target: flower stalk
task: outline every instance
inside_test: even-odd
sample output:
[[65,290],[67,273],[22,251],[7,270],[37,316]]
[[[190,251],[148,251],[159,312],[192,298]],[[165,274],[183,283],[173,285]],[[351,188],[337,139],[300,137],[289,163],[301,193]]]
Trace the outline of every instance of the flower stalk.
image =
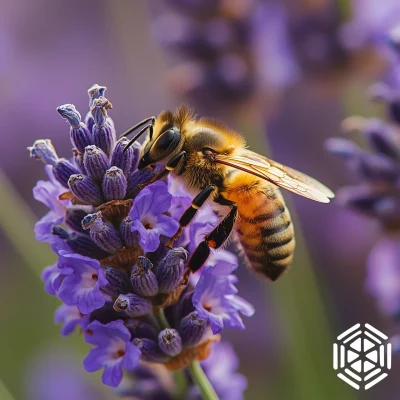
[[214,389],[203,370],[199,362],[194,361],[189,364],[189,370],[192,378],[198,387],[204,400],[220,400]]

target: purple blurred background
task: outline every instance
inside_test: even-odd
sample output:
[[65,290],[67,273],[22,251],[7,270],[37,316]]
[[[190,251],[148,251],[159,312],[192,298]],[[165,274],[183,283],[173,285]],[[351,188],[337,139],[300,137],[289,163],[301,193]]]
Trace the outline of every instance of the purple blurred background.
[[[177,61],[159,46],[151,35],[151,24],[159,10],[156,2],[119,0],[115,2],[103,0],[70,1],[17,0],[3,4],[0,19],[0,81],[2,90],[0,128],[3,146],[1,168],[18,193],[38,217],[46,211],[31,195],[32,189],[38,179],[45,178],[42,165],[29,159],[26,148],[38,138],[50,138],[61,156],[69,154],[70,146],[67,125],[56,112],[56,106],[72,102],[84,116],[88,106],[87,90],[94,82],[108,87],[107,95],[114,107],[110,112],[120,133],[138,121],[187,100],[212,117],[222,117],[227,124],[242,130],[253,149],[266,154],[268,150],[273,158],[313,176],[335,189],[352,181],[342,164],[324,151],[324,139],[340,134],[340,122],[351,113],[371,114],[363,93],[379,74],[381,63],[376,55],[351,57],[344,48],[335,51],[327,58],[309,57],[301,51],[303,44],[292,43],[296,65],[291,64],[288,84],[278,87],[264,82],[261,93],[247,98],[244,103],[196,104],[195,98],[174,93],[166,83],[165,71]],[[324,314],[329,323],[329,333],[332,339],[354,324],[368,322],[389,335],[394,333],[393,323],[380,314],[376,303],[365,291],[365,264],[368,251],[379,236],[378,224],[338,207],[334,202],[327,206],[284,194],[293,200],[299,221],[297,235],[303,238],[308,250],[317,282]],[[301,399],[292,391],[286,391],[297,379],[291,375],[290,355],[286,354],[287,336],[296,335],[292,319],[279,295],[280,287],[294,288],[300,304],[295,329],[313,320],[303,307],[301,297],[307,295],[297,278],[309,264],[301,250],[295,259],[293,270],[275,284],[259,281],[243,267],[238,271],[240,295],[255,304],[256,316],[245,321],[247,329],[243,332],[223,332],[233,342],[241,362],[241,370],[249,379],[248,399]],[[57,303],[44,293],[39,279],[25,263],[5,234],[0,232],[1,269],[0,302],[2,329],[0,335],[0,376],[15,398],[37,399],[22,384],[33,380],[26,378],[27,370],[36,368],[29,361],[47,345],[64,346],[82,342],[81,338],[59,340],[57,327],[52,326],[52,315]],[[313,365],[319,375],[333,384],[326,388],[326,399],[337,389],[350,398],[391,400],[398,398],[397,373],[400,363],[396,360],[391,376],[369,392],[357,394],[334,376],[330,359],[331,347],[326,347],[326,365]],[[266,2],[287,6],[288,19],[292,24],[289,33],[301,41],[303,28],[315,26],[336,43],[338,22],[314,24],[307,5],[319,1],[279,2]],[[281,40],[279,34],[265,26],[265,41]],[[265,69],[274,64],[276,52],[269,52],[270,60],[263,60]],[[314,351],[311,343],[303,352],[305,358]],[[331,8],[336,2],[321,2],[327,4],[327,15],[332,16]],[[246,115],[243,123],[236,116],[238,109]],[[318,331],[318,326],[307,326],[309,330]],[[270,149],[264,148],[267,136]],[[85,349],[82,343],[75,348]],[[34,237],[30,231],[23,234]]]

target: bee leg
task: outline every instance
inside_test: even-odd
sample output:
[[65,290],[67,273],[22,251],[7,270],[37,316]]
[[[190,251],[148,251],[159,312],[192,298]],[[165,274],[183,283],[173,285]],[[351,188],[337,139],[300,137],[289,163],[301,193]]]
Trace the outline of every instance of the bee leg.
[[199,208],[203,206],[206,201],[214,191],[217,187],[215,185],[211,184],[202,189],[200,193],[194,198],[190,207],[185,210],[179,221],[179,228],[175,235],[171,237],[165,246],[171,248],[172,248],[175,241],[181,234],[184,228],[192,221],[196,214]]
[[188,262],[188,268],[193,272],[195,272],[203,266],[210,254],[210,248],[216,249],[222,246],[224,242],[228,239],[233,229],[237,216],[238,212],[236,203],[229,201],[221,196],[215,200],[220,204],[230,206],[231,210],[220,223],[216,226],[212,232],[205,237],[204,241],[199,244]]
[[186,157],[186,153],[185,151],[181,151],[170,159],[165,166],[164,170],[162,171],[152,179],[152,182],[162,179],[165,177],[172,171],[176,168],[181,161],[185,161]]
[[177,154],[169,160],[165,167],[163,171],[162,171],[154,177],[148,182],[143,184],[138,185],[138,188],[134,195],[135,196],[145,187],[155,182],[164,178],[172,171],[176,168],[180,161],[185,159],[186,155],[186,151],[181,151],[181,152]]

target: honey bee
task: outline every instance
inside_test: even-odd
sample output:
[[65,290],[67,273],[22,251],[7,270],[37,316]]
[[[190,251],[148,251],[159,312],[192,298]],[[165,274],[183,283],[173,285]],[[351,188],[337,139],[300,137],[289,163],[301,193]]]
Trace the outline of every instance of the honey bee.
[[274,281],[291,266],[295,247],[294,231],[290,215],[279,189],[283,188],[310,199],[327,204],[334,196],[333,192],[315,179],[247,149],[244,137],[215,120],[207,118],[197,118],[191,109],[182,104],[175,112],[163,111],[156,117],[150,117],[131,128],[121,136],[127,136],[136,129],[143,127],[127,145],[128,147],[149,129],[149,134],[142,147],[138,168],[142,169],[154,164],[162,164],[166,166],[156,179],[164,178],[169,172],[180,181],[189,192],[195,196],[190,207],[186,210],[180,219],[180,228],[175,237],[176,238],[195,216],[198,209],[208,201],[218,213],[226,206],[231,208],[213,231],[206,235],[190,258],[188,266],[191,271],[197,271],[208,258],[211,249],[220,248],[234,231],[249,265],[256,271]]

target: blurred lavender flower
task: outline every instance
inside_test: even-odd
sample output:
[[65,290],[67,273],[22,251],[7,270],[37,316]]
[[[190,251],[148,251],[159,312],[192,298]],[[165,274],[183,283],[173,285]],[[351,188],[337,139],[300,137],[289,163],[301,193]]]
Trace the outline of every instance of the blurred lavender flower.
[[383,102],[387,112],[387,122],[377,119],[367,119],[360,117],[351,117],[343,122],[344,129],[349,131],[358,130],[363,137],[368,149],[362,148],[350,140],[339,138],[329,139],[326,146],[330,152],[342,158],[359,180],[359,184],[340,189],[337,194],[337,200],[342,204],[375,219],[379,222],[383,232],[383,237],[374,247],[371,251],[368,260],[367,290],[376,297],[383,312],[392,317],[398,317],[400,313],[400,188],[400,126],[399,109],[400,87],[393,83],[393,77],[400,73],[399,64],[399,50],[396,45],[397,37],[392,34],[388,38],[396,54],[397,51],[397,63],[393,64],[389,74],[390,78],[387,83],[374,85],[371,91],[373,99]]
[[281,88],[291,83],[297,74],[297,65],[291,54],[288,34],[285,23],[286,15],[281,6],[276,4],[265,4],[260,0],[239,2],[225,1],[193,1],[171,0],[167,2],[154,0],[156,13],[152,26],[155,39],[168,53],[177,54],[180,59],[170,71],[167,78],[173,89],[181,95],[189,96],[192,102],[205,104],[208,102],[212,104],[241,102],[256,91],[258,85]]
[[261,95],[265,100],[265,94],[279,92],[290,86],[303,74],[313,77],[317,74],[331,72],[348,65],[349,54],[339,35],[344,15],[336,1],[305,2],[281,2],[274,0],[228,1],[224,0],[206,1],[171,0],[167,1],[153,0],[154,17],[152,28],[154,38],[167,53],[172,55],[173,65],[167,76],[167,80],[174,91],[190,99],[191,103],[209,107],[237,104],[241,104],[254,95]]
[[[104,368],[102,383],[115,387],[120,384],[125,369],[128,377],[139,376],[144,361],[161,365],[167,370],[179,370],[208,357],[212,343],[218,341],[222,327],[245,328],[238,312],[250,317],[254,311],[251,305],[236,295],[237,278],[231,274],[235,268],[236,256],[226,251],[216,252],[208,261],[203,273],[189,279],[190,272],[186,267],[187,261],[205,234],[213,229],[218,220],[210,206],[200,210],[195,220],[174,243],[170,241],[179,228],[178,220],[192,200],[173,180],[151,182],[158,172],[152,167],[137,171],[140,145],[131,146],[123,152],[128,141],[125,137],[116,142],[114,124],[106,112],[112,105],[104,96],[106,87],[95,85],[89,91],[91,112],[82,123],[78,110],[70,104],[59,107],[58,112],[71,124],[70,135],[74,157],[70,160],[59,158],[49,140],[38,140],[29,149],[32,157],[44,161],[50,181],[40,181],[34,190],[35,197],[49,207],[51,211],[34,227],[38,240],[48,242],[58,257],[58,262],[44,270],[42,276],[46,291],[64,302],[55,313],[55,322],[62,324],[61,335],[68,335],[78,328],[85,332],[85,340],[94,346],[84,361],[85,369],[90,372]],[[193,381],[199,383],[193,373]]]
[[24,399],[31,400],[99,400],[111,399],[99,390],[87,380],[82,367],[76,360],[75,357],[71,357],[71,351],[60,350],[59,348],[50,347],[39,353],[32,359],[27,367],[27,371],[25,381],[25,394]]
[[372,44],[380,46],[384,45],[387,36],[387,32],[399,22],[400,18],[400,3],[396,0],[387,0],[383,3],[378,0],[351,0],[351,18],[349,22],[345,23],[341,29],[340,35],[344,43],[348,48],[352,49],[364,47]]

